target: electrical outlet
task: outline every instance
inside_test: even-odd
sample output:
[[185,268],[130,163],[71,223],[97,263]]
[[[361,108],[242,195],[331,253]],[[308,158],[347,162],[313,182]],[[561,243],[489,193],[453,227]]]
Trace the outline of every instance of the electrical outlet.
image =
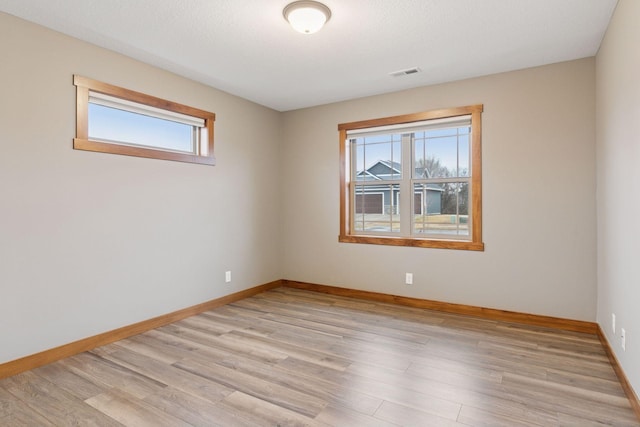
[[413,274],[411,273],[406,273],[405,278],[405,283],[408,285],[412,285],[413,283]]
[[624,328],[621,328],[621,346],[624,352],[625,350],[626,352],[626,333]]
[[616,315],[612,313],[612,321],[611,326],[612,324],[612,331],[614,335],[616,332]]
[[227,283],[231,282],[231,271],[226,271],[225,274],[225,283]]

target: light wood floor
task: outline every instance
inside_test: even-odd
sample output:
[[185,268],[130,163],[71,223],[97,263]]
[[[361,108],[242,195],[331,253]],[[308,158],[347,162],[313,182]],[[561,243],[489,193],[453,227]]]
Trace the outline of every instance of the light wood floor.
[[0,381],[0,426],[190,426],[274,426],[297,425],[370,426],[531,426],[640,426],[596,336],[479,319],[284,288],[279,288],[200,315]]

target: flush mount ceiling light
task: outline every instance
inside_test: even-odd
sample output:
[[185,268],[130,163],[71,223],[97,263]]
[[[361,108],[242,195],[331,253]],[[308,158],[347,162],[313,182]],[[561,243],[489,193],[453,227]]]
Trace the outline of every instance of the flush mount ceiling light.
[[323,4],[315,1],[304,1],[296,1],[286,6],[283,11],[283,16],[296,31],[305,34],[311,34],[320,30],[331,17],[331,12],[329,8]]

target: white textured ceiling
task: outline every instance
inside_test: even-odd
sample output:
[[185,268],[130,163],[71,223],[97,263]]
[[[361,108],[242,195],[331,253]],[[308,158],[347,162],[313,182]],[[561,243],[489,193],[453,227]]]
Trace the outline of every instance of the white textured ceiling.
[[[280,111],[284,111],[415,87],[592,56],[596,53],[618,0],[323,0],[333,15],[323,30],[311,36],[294,32],[283,18],[282,11],[289,0],[0,0],[0,10],[157,66]],[[421,73],[400,77],[390,77],[389,72],[419,66]]]

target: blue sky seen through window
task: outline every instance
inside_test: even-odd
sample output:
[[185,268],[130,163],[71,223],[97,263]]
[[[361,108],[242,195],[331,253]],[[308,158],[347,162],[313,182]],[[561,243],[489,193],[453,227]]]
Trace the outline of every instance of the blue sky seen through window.
[[185,124],[95,104],[89,102],[89,139],[105,140],[162,149],[186,152],[193,152],[193,126]]
[[[469,176],[470,136],[470,126],[436,129],[415,133],[415,161],[418,162],[422,159],[431,157],[440,161],[441,165],[445,167],[455,176]],[[401,163],[401,134],[388,134],[357,137],[353,139],[356,146],[355,154],[356,170],[361,171],[369,168],[379,161],[393,160],[394,162]]]

